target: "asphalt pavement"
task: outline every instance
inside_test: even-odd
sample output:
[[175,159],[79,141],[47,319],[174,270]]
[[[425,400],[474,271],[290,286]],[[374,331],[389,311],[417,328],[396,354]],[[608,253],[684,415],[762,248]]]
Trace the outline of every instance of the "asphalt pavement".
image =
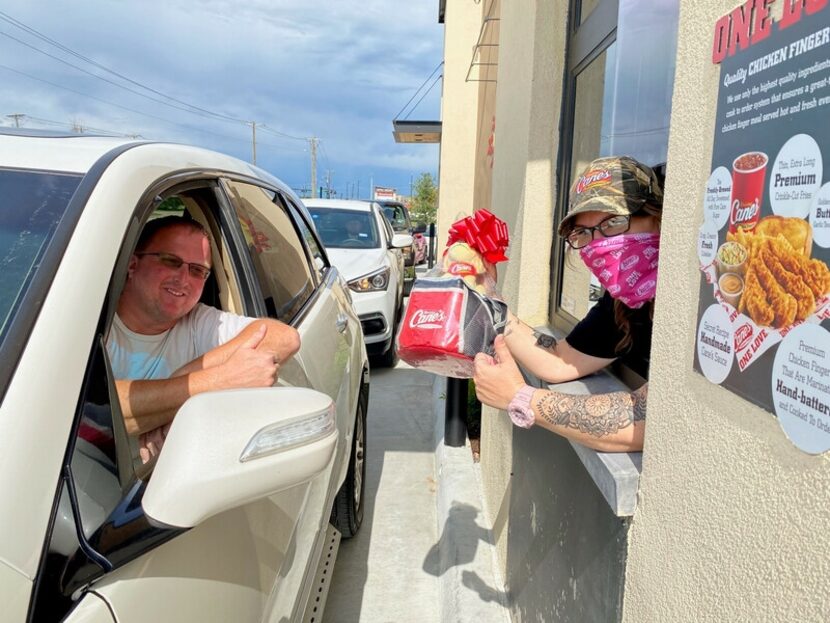
[[341,541],[322,623],[426,623],[441,622],[510,623],[503,601],[503,582],[497,577],[492,536],[483,512],[480,475],[469,445],[451,449],[443,444],[445,379],[413,368],[402,362],[393,369],[372,368],[371,374],[366,447],[367,461],[365,515],[361,530],[353,539]]

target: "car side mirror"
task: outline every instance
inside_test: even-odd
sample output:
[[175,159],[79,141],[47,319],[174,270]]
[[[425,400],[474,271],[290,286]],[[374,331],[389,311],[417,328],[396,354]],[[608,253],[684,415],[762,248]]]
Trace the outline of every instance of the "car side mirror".
[[390,248],[405,248],[411,246],[413,243],[413,237],[408,234],[394,234],[389,244]]
[[187,400],[176,415],[154,469],[142,501],[143,510],[152,521],[167,526],[187,528],[195,526],[217,514],[310,480],[322,472],[330,462],[335,450],[337,439],[334,403],[328,395],[310,389],[291,387],[272,387],[209,392],[197,395]]

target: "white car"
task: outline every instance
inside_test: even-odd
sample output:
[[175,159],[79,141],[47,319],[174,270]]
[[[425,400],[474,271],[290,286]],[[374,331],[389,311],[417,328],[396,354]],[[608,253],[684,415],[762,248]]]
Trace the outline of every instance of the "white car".
[[394,366],[398,360],[394,341],[397,327],[402,315],[404,294],[404,261],[402,250],[413,245],[412,235],[394,233],[379,204],[371,201],[322,199],[303,199],[334,265],[338,267],[352,294],[354,305],[359,315],[368,352],[383,366]]
[[[363,513],[364,447],[369,371],[359,320],[300,200],[280,181],[256,167],[220,154],[188,146],[5,130],[0,136],[0,435],[4,468],[0,472],[0,591],[4,621],[134,622],[163,621],[199,622],[319,620],[338,537],[329,520],[347,537],[359,529]],[[178,411],[158,460],[142,466],[136,440],[127,435],[113,383],[105,343],[136,238],[146,220],[160,210],[189,215],[211,231],[213,267],[201,301],[248,316],[273,316],[297,328],[303,344],[297,355],[283,364],[275,387],[211,392],[194,396]]]

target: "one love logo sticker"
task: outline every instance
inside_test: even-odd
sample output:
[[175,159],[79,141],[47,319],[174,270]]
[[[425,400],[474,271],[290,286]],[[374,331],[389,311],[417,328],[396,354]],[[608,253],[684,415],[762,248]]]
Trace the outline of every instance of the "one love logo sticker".
[[746,323],[738,327],[734,334],[735,350],[740,351],[749,345],[749,343],[753,336],[753,330],[750,324]]

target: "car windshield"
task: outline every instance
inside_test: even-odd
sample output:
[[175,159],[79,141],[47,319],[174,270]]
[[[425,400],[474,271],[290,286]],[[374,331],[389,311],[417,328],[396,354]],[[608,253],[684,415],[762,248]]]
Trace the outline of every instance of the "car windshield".
[[380,248],[380,240],[375,220],[371,212],[343,209],[321,208],[309,207],[308,209],[314,221],[316,228],[326,247],[335,248]]
[[36,275],[45,252],[67,208],[69,201],[79,184],[82,176],[52,172],[0,169],[0,263],[0,343],[4,340],[11,322]]

